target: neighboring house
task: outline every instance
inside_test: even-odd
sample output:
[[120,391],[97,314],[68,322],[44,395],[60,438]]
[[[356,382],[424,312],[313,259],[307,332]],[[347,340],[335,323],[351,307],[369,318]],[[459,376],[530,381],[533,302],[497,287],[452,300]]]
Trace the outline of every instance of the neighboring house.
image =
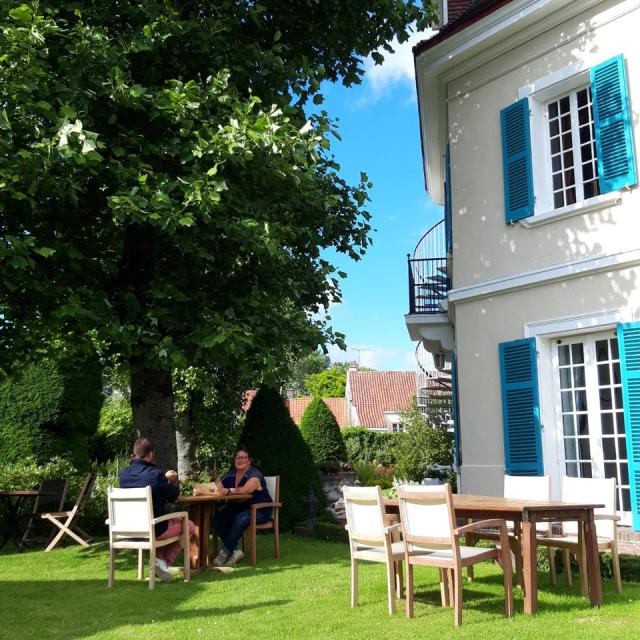
[[432,200],[445,206],[444,220],[426,233],[410,261],[410,313],[405,317],[409,333],[440,361],[452,361],[458,390],[456,432],[459,485],[462,492],[501,495],[503,474],[549,475],[557,497],[562,475],[617,478],[619,516],[640,531],[640,210],[635,143],[640,135],[640,1],[504,0],[466,3],[466,12],[459,2],[443,1],[445,11],[455,5],[456,15],[433,37],[414,48],[426,185]]
[[[346,399],[343,397],[323,397],[322,399],[334,415],[338,424],[341,429],[348,425],[348,415]],[[313,396],[304,396],[296,398],[285,398],[284,401],[291,416],[295,423],[299,426],[305,411],[313,399]]]

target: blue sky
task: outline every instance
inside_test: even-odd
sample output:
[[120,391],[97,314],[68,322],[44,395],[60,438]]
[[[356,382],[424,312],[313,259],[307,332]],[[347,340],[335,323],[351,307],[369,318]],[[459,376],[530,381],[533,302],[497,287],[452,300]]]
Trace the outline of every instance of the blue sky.
[[389,57],[381,67],[368,60],[363,85],[349,89],[334,84],[323,87],[325,101],[322,106],[338,123],[342,142],[333,142],[332,149],[344,177],[353,184],[357,182],[361,171],[365,171],[373,183],[368,209],[372,213],[373,243],[362,260],[356,263],[339,258],[339,265],[349,276],[342,282],[343,302],[330,306],[331,327],[345,334],[349,349],[347,353],[330,346],[331,361],[359,360],[360,365],[382,370],[415,369],[414,345],[409,338],[404,320],[408,307],[407,253],[411,253],[423,233],[442,216],[442,208],[431,203],[424,189],[417,106],[411,46],[423,36],[397,47],[394,55]]

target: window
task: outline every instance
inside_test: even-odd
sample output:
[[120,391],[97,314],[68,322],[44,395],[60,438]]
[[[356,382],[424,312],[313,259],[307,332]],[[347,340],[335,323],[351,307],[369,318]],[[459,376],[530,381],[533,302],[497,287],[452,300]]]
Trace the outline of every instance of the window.
[[521,87],[518,101],[504,108],[500,113],[506,222],[510,223],[528,218],[555,219],[562,215],[573,215],[582,209],[605,206],[613,200],[617,190],[637,185],[637,178],[624,57],[620,55],[586,70],[578,63]]
[[553,208],[557,209],[599,195],[600,191],[599,187],[595,133],[592,108],[592,94],[590,86],[579,89],[550,102],[546,106],[549,140],[549,149],[551,164],[551,176],[553,195]]

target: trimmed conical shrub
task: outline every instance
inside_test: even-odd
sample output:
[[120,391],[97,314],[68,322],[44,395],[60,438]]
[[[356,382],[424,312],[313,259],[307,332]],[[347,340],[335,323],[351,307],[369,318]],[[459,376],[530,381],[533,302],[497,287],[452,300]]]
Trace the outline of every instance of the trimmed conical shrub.
[[345,462],[347,457],[345,445],[336,418],[324,401],[320,398],[315,398],[308,406],[302,418],[300,425],[300,430],[304,439],[308,445],[316,465],[322,469],[329,469],[336,468],[339,462]]
[[292,529],[294,525],[303,521],[309,516],[309,511],[307,498],[312,490],[321,508],[324,504],[324,497],[318,472],[309,449],[278,393],[271,388],[262,387],[255,396],[247,415],[240,442],[252,454],[255,464],[265,476],[280,475],[281,525],[284,529]]

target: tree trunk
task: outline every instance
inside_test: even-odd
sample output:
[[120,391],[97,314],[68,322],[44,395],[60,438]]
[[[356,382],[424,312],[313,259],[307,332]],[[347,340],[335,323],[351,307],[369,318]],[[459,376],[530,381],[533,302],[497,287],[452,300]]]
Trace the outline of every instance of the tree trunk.
[[162,369],[138,368],[132,365],[131,374],[131,403],[133,418],[133,426],[136,437],[147,437],[152,440],[155,450],[155,464],[164,469],[176,469],[178,465],[176,441],[176,433],[174,425],[174,401],[170,369]]
[[191,406],[181,411],[176,409],[175,416],[178,475],[182,479],[192,472],[195,458],[196,440],[196,435],[192,425]]

